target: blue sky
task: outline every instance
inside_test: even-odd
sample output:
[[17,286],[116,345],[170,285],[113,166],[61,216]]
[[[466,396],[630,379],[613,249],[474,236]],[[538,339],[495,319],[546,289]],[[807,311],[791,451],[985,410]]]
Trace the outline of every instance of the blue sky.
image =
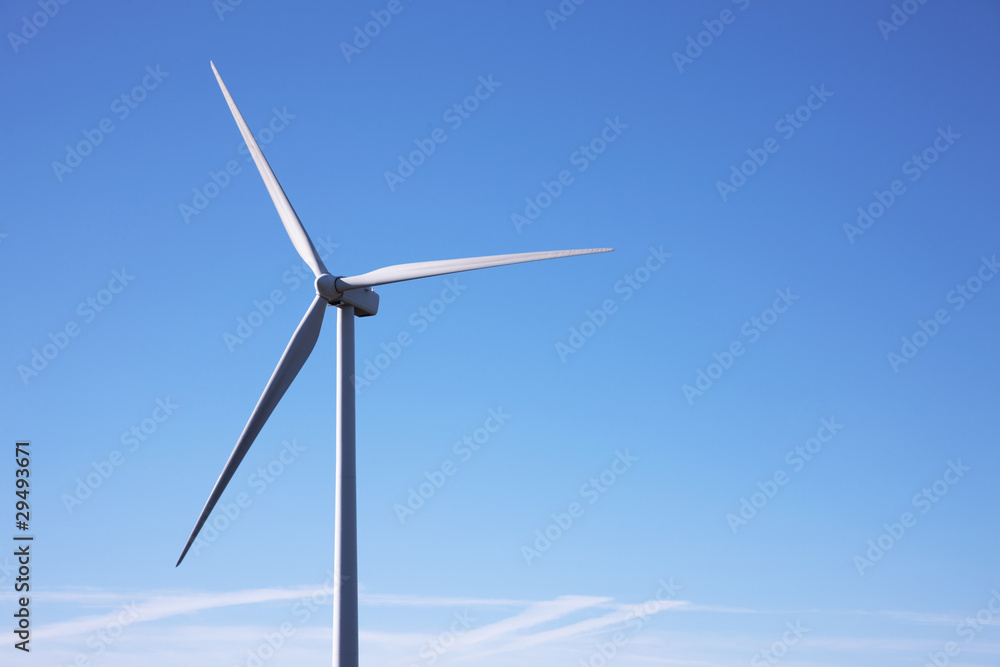
[[[13,536],[14,442],[31,441],[32,653],[23,657],[8,630],[1,652],[38,665],[317,665],[329,663],[332,606],[324,588],[332,566],[335,331],[332,316],[312,356],[251,449],[197,546],[178,569],[173,565],[257,398],[314,293],[208,67],[213,59],[330,271],[346,276],[401,262],[567,248],[614,247],[616,252],[384,286],[378,316],[357,321],[357,368],[373,367],[357,396],[362,659],[366,665],[853,665],[996,664],[1000,649],[1000,575],[995,527],[997,324],[1000,306],[996,120],[1000,9],[996,2],[689,3],[303,2],[88,3],[4,2],[2,280],[0,470],[7,541]],[[0,605],[14,613],[14,558],[0,557]]]

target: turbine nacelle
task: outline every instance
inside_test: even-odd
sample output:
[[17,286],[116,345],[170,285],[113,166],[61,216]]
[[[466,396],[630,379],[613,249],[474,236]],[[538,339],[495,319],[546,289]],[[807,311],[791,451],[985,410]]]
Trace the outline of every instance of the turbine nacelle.
[[379,295],[373,291],[371,287],[343,289],[344,285],[338,285],[340,279],[328,273],[323,273],[315,279],[316,294],[333,306],[350,305],[355,308],[355,314],[360,317],[371,316],[377,314],[379,303]]

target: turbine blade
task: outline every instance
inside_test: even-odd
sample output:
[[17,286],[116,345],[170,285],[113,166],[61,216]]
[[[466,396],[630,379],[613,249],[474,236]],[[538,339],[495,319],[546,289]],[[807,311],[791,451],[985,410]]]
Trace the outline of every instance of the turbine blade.
[[177,563],[178,567],[184,558],[239,465],[270,415],[304,364],[314,347],[320,331],[325,310],[329,303],[317,295],[298,326],[262,394],[234,448],[204,507]]
[[551,251],[509,254],[447,260],[420,262],[395,265],[378,269],[361,275],[336,279],[338,291],[368,287],[409,280],[491,267],[550,259],[589,254],[608,252],[614,250],[609,248]]
[[286,230],[293,244],[301,257],[310,266],[316,277],[328,272],[311,240],[286,196],[257,143],[213,63],[211,63],[212,69],[228,104],[232,114],[248,147]]

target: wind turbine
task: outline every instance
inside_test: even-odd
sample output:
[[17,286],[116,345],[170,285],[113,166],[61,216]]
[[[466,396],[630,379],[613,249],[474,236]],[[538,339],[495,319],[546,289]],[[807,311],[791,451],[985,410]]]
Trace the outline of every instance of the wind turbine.
[[352,277],[337,277],[328,272],[213,63],[214,74],[293,245],[315,275],[316,295],[294,333],[254,409],[203,509],[177,562],[179,566],[238,467],[268,418],[313,350],[319,334],[327,306],[337,306],[336,465],[333,667],[358,667],[356,464],[355,459],[355,393],[352,380],[355,367],[354,318],[376,315],[380,299],[372,287],[391,283],[497,266],[610,251],[606,248],[509,254],[393,265]]

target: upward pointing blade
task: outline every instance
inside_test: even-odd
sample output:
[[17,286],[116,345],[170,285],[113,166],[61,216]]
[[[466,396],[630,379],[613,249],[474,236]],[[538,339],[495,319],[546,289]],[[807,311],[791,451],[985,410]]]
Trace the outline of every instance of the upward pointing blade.
[[609,248],[550,251],[497,255],[458,259],[408,263],[381,268],[364,274],[350,277],[336,278],[337,290],[356,289],[421,278],[505,265],[581,255],[608,252],[614,250]]
[[177,563],[179,565],[187,553],[230,480],[266,421],[310,355],[318,338],[326,308],[329,304],[321,297],[317,295],[293,335],[257,404],[206,503]]
[[328,272],[308,235],[275,176],[213,63],[210,64],[233,116],[248,147],[287,232],[295,248],[317,277]]

